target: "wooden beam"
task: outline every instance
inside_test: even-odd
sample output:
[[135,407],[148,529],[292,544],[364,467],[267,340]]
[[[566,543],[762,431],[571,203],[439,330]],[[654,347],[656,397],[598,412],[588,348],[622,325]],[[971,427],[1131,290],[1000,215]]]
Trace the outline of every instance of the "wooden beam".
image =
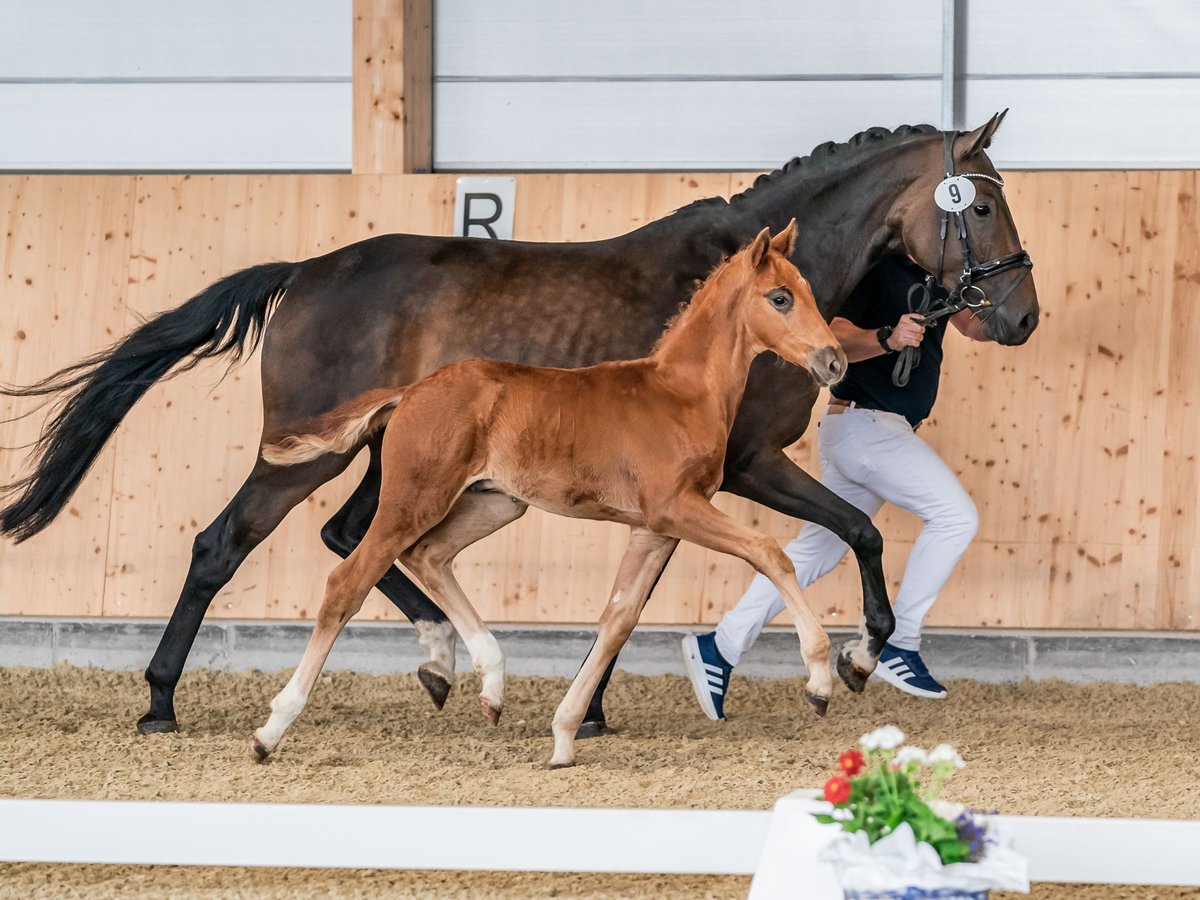
[[354,0],[353,55],[353,146],[352,171],[356,174],[389,174],[431,172],[432,165],[432,0]]

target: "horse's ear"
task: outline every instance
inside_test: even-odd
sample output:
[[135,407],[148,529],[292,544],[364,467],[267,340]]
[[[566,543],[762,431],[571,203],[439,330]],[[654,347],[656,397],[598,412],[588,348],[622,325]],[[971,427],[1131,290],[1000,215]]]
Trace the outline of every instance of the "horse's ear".
[[970,159],[990,146],[993,137],[1007,113],[1008,108],[994,115],[987,123],[958,139],[967,149],[956,157],[961,160]]
[[763,228],[755,238],[748,251],[748,258],[751,266],[756,269],[763,265],[767,257],[771,244],[770,228]]
[[786,258],[790,257],[794,249],[796,238],[796,220],[794,217],[784,229],[772,239],[771,246],[775,251]]

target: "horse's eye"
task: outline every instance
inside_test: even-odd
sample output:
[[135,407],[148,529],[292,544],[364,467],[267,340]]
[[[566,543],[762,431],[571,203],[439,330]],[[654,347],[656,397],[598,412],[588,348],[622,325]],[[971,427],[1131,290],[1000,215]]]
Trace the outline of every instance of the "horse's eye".
[[774,308],[780,311],[787,311],[793,306],[793,299],[791,293],[783,288],[779,288],[767,295],[767,299],[770,301]]
[[980,217],[985,217],[990,216],[991,212],[990,207],[984,204],[979,204],[974,206],[973,210],[976,215]]

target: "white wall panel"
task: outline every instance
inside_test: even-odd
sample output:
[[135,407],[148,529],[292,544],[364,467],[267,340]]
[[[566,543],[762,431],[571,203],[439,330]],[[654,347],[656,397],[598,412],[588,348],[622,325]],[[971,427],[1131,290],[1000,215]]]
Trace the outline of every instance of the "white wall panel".
[[1200,168],[1200,120],[1194,112],[1200,108],[1200,80],[1080,80],[979,80],[968,85],[966,123],[979,124],[998,109],[1011,108],[990,155],[1000,168],[1029,169],[1050,168]]
[[872,82],[854,81],[826,82],[656,82],[619,82],[447,83],[435,85],[435,156],[440,167],[452,169],[769,169],[828,140],[843,140],[870,126],[935,121],[940,107],[940,85],[929,81]]
[[0,4],[0,79],[163,78],[350,78],[352,0],[104,0],[3,0]]
[[859,75],[863,72],[936,75],[940,72],[941,0],[848,0],[832,3],[809,0],[751,0],[735,3],[721,0],[606,0],[587,4],[557,0],[438,0],[435,7],[436,66],[438,78],[705,76]]
[[350,83],[157,83],[97,84],[0,84],[0,169],[346,169],[351,156]]
[[1200,4],[1190,0],[987,0],[967,4],[967,72],[972,75],[1139,73],[1200,73]]

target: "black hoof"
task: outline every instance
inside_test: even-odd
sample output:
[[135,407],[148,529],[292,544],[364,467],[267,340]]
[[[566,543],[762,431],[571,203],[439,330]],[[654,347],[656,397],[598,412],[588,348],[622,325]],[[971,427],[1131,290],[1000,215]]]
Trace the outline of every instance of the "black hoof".
[[805,690],[804,697],[808,703],[812,706],[818,715],[822,717],[826,716],[829,699]]
[[577,765],[573,762],[569,763],[551,763],[547,766],[549,770],[553,771],[571,768]]
[[418,668],[417,675],[420,682],[431,698],[437,709],[441,710],[444,706],[452,687],[452,682],[426,664]]
[[136,727],[138,733],[144,735],[162,733],[170,733],[178,731],[178,726],[176,720],[172,719],[160,719],[148,713],[138,720]]
[[584,721],[577,730],[576,735],[577,740],[589,739],[601,736],[608,731],[605,720],[596,720],[594,721]]
[[264,762],[270,754],[270,752],[256,735],[252,735],[250,745],[251,757],[258,763]]
[[850,659],[848,653],[844,652],[838,655],[836,665],[838,675],[846,686],[853,692],[859,694],[864,692],[870,673],[865,671]]

